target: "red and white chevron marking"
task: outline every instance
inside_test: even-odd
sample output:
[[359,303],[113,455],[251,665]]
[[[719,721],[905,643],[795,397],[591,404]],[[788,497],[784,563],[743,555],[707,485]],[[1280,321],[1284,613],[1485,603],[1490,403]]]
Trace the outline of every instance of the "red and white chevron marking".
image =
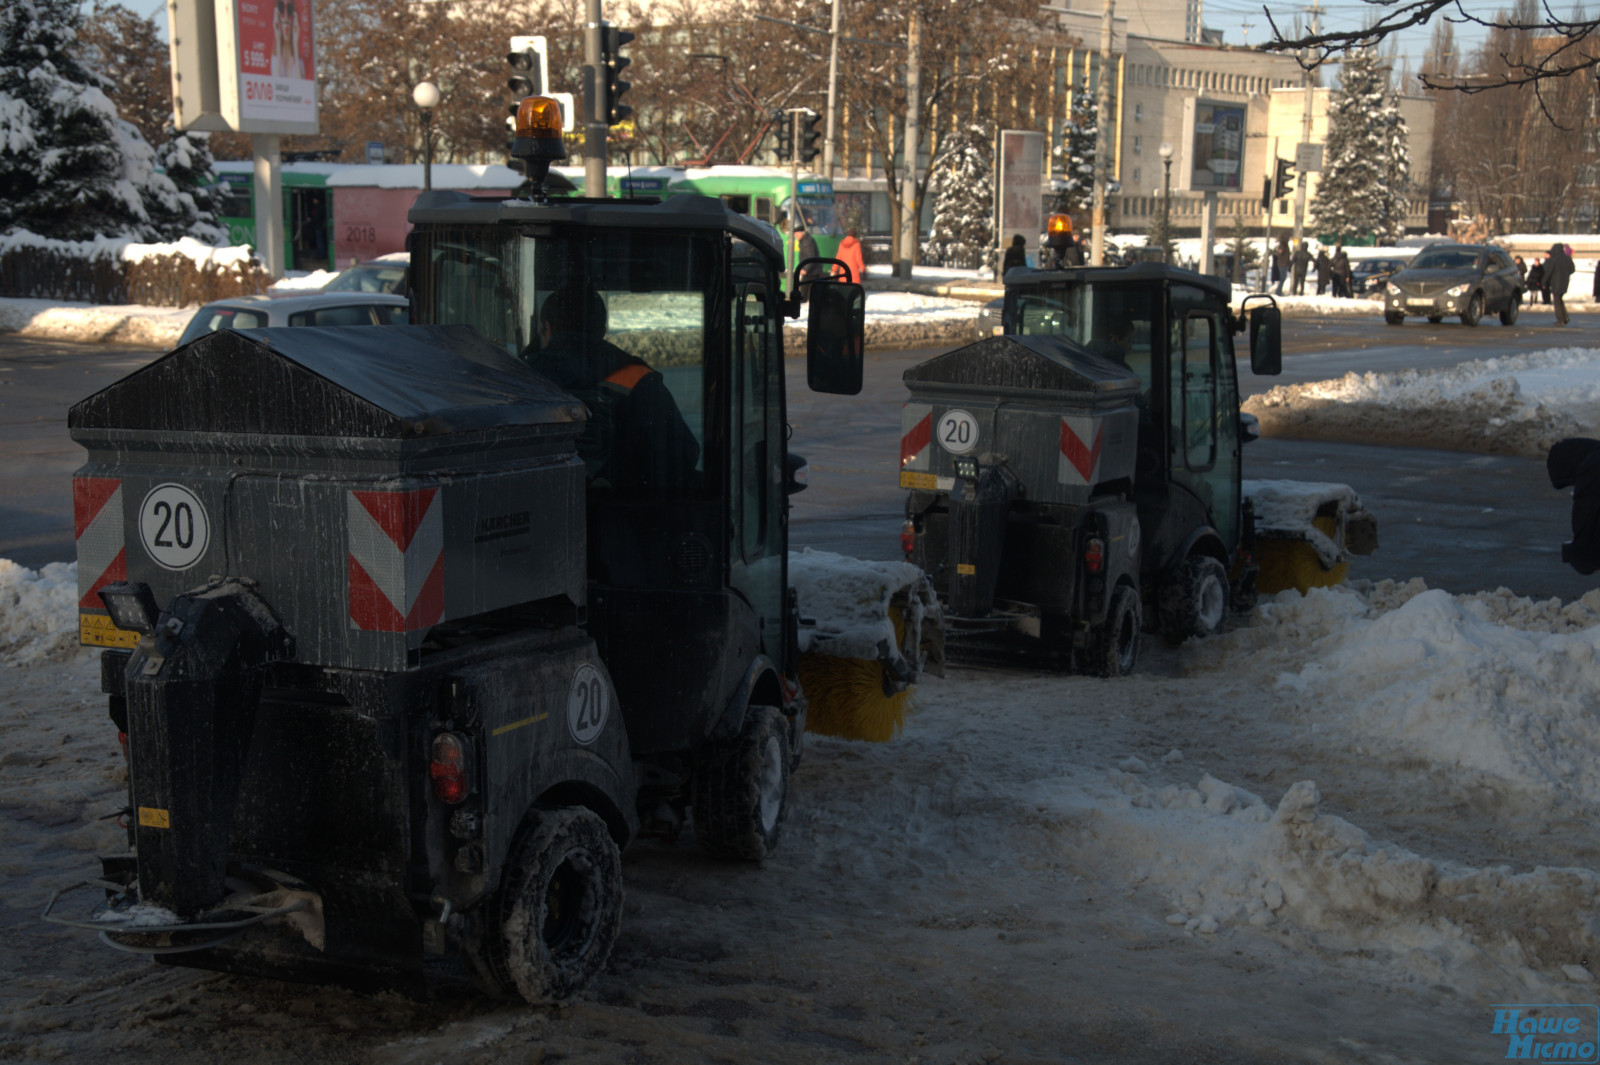
[[1058,483],[1072,485],[1090,485],[1096,482],[1103,447],[1104,424],[1102,419],[1063,416],[1060,435],[1060,456],[1058,470]]
[[903,405],[901,453],[902,470],[927,471],[930,467],[930,444],[932,440],[932,406],[908,403]]
[[123,516],[122,480],[114,478],[74,477],[73,482],[73,505],[78,573],[79,609],[104,612],[105,608],[98,595],[99,590],[110,583],[127,579]]
[[355,628],[369,631],[410,632],[431,627],[443,616],[443,504],[436,487],[403,492],[349,491],[347,501],[349,615]]

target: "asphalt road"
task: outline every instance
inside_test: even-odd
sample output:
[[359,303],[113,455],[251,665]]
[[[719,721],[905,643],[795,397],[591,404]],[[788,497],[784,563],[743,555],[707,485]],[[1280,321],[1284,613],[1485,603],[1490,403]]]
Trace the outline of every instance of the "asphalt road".
[[[1338,481],[1353,485],[1380,519],[1380,551],[1353,564],[1352,576],[1374,579],[1422,576],[1432,586],[1460,592],[1506,585],[1522,595],[1576,597],[1593,585],[1559,562],[1559,544],[1567,536],[1566,496],[1549,489],[1539,460],[1336,443],[1262,440],[1246,449],[1246,476]],[[155,350],[28,340],[0,334],[0,432],[9,460],[0,470],[0,556],[32,568],[74,558],[70,478],[84,455],[65,430],[69,405],[160,355]],[[868,357],[863,394],[855,397],[820,396],[807,391],[800,360],[788,363],[792,448],[810,460],[812,486],[795,498],[791,543],[871,558],[897,558],[902,495],[896,480],[903,370],[945,349],[879,353]],[[1386,327],[1379,318],[1292,318],[1285,321],[1285,374],[1278,379],[1243,379],[1246,394],[1281,381],[1314,380],[1359,371],[1435,366],[1568,344],[1600,346],[1600,315],[1575,315],[1573,326],[1558,329],[1547,312],[1536,308],[1510,329],[1491,321],[1470,330],[1455,323]]]

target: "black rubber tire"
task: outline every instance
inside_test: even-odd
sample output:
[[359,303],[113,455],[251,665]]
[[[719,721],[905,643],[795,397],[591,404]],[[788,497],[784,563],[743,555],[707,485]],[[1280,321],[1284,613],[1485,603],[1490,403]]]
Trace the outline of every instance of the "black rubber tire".
[[1386,324],[1393,326],[1400,326],[1404,324],[1405,317],[1403,313],[1398,313],[1386,312],[1384,316]]
[[1431,315],[1426,317],[1429,324],[1440,324],[1442,321],[1442,316],[1437,316]]
[[1461,315],[1462,324],[1470,327],[1478,325],[1484,311],[1484,298],[1481,292],[1473,293]]
[[715,856],[757,861],[769,856],[778,844],[787,807],[789,774],[791,763],[787,740],[788,723],[779,710],[769,706],[752,706],[747,709],[743,730],[734,741],[710,745],[697,771],[693,808],[694,832],[702,848]]
[[1132,674],[1137,665],[1142,629],[1142,611],[1139,596],[1132,587],[1122,584],[1113,590],[1105,622],[1091,631],[1080,662],[1082,672],[1095,676],[1110,678]]
[[1518,318],[1520,310],[1521,293],[1513,293],[1506,307],[1500,311],[1499,317],[1502,325],[1507,326],[1514,325]]
[[1226,573],[1221,563],[1209,556],[1193,555],[1185,559],[1174,574],[1160,587],[1158,599],[1158,628],[1164,639],[1175,645],[1191,637],[1204,637],[1217,632],[1226,616],[1230,593]]
[[487,974],[509,994],[517,994],[533,1005],[568,1001],[590,985],[603,970],[620,930],[623,901],[621,855],[601,816],[581,807],[533,810],[520,831],[486,935],[484,946]]

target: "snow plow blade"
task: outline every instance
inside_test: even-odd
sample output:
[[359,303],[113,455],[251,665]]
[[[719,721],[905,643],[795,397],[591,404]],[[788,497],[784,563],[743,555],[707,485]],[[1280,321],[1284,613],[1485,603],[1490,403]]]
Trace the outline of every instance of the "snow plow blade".
[[810,549],[789,555],[789,579],[796,592],[801,618],[799,630],[800,680],[807,702],[807,730],[850,739],[888,742],[903,727],[906,716],[914,707],[914,686],[924,673],[943,676],[944,638],[941,604],[929,578],[917,567],[904,562],[872,562]]
[[1256,556],[1260,569],[1255,586],[1264,595],[1293,588],[1303,594],[1311,588],[1335,586],[1347,580],[1350,556],[1371,554],[1378,546],[1376,518],[1365,509],[1354,490],[1344,484],[1272,480],[1244,480],[1241,493],[1252,502],[1255,516]]

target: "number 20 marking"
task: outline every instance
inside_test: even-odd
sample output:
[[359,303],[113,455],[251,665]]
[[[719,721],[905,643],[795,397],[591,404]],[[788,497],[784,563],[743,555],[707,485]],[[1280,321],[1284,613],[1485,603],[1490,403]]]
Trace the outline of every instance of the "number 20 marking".
[[979,432],[976,418],[965,410],[953,409],[942,415],[937,426],[936,437],[941,447],[953,454],[963,454],[973,449],[978,441]]

